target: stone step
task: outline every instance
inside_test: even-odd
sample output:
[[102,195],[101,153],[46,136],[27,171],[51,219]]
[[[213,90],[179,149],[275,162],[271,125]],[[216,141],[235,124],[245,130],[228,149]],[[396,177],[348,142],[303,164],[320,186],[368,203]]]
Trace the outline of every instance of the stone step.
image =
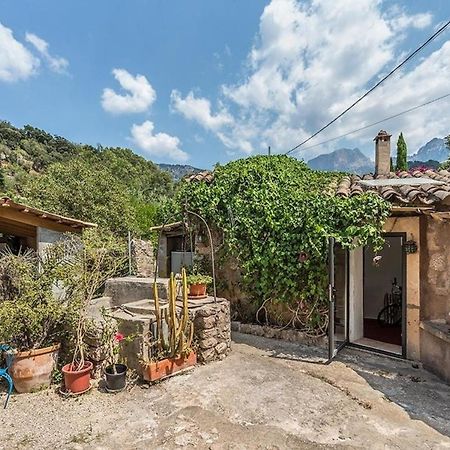
[[[132,302],[124,304],[121,307],[123,310],[134,314],[149,315],[149,314],[154,315],[155,311],[155,305],[153,299],[142,299],[144,300],[139,300],[135,302]],[[160,309],[167,307],[167,301],[160,299]]]
[[[114,278],[108,279],[106,283],[104,295],[111,298],[111,306],[117,306],[146,299],[153,299],[153,286],[154,278],[143,278],[130,276],[128,277]],[[167,287],[168,279],[162,278],[157,278],[158,293],[160,298],[167,298]]]

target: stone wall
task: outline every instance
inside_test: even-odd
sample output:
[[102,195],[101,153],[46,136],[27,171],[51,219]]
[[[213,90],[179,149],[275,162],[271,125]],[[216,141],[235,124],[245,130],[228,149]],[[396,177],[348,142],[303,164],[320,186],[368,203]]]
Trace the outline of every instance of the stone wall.
[[[151,358],[150,351],[149,338],[152,334],[155,317],[151,311],[151,300],[141,300],[133,302],[125,303],[118,309],[110,297],[104,297],[94,300],[89,311],[89,315],[94,325],[87,334],[85,340],[87,353],[86,358],[94,363],[94,374],[97,378],[102,376],[102,370],[106,363],[107,350],[104,345],[102,338],[103,321],[100,312],[103,307],[109,309],[117,322],[118,330],[125,336],[135,336],[131,342],[121,345],[120,352],[120,360],[126,363],[129,368],[136,371],[137,375],[142,375],[141,361],[147,361]],[[219,297],[215,303],[213,297],[209,297],[205,300],[189,300],[189,313],[194,325],[194,346],[197,352],[197,358],[200,363],[209,363],[216,360],[223,360],[230,351],[231,339],[230,303],[225,299]],[[181,301],[177,301],[177,308],[181,309]]]
[[133,239],[131,243],[131,252],[134,268],[138,277],[151,277],[154,275],[155,267],[154,249],[152,243],[149,241],[138,239]]
[[421,245],[422,249],[421,260],[421,271],[420,275],[421,281],[421,320],[445,319],[448,315],[450,311],[450,222],[437,220],[430,217],[421,217]]
[[218,303],[210,303],[194,309],[192,311],[194,323],[194,335],[197,346],[197,357],[200,363],[208,363],[212,361],[224,359],[230,351],[231,341],[230,303],[224,299],[217,299]]

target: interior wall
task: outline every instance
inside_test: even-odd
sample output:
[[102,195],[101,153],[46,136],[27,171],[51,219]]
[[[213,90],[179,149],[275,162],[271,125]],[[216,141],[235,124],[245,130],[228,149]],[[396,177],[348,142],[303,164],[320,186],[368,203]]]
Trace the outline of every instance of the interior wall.
[[[384,306],[384,298],[386,293],[390,294],[394,278],[399,286],[404,290],[403,281],[403,268],[402,260],[403,256],[402,245],[402,241],[400,237],[386,237],[384,246],[381,252],[375,253],[371,247],[366,247],[364,251],[364,293],[363,297],[364,305],[363,310],[364,318],[377,319],[379,313]],[[381,259],[374,265],[374,258],[381,255]]]
[[364,332],[363,323],[363,253],[363,247],[359,247],[349,252],[349,341],[354,342],[363,337]]

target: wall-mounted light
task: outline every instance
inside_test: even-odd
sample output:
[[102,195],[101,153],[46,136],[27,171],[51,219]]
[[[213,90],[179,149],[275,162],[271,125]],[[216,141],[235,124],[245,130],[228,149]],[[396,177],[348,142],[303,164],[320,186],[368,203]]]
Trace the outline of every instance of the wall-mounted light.
[[417,252],[418,248],[417,243],[413,240],[409,240],[405,242],[403,247],[404,247],[405,252],[409,254],[413,254]]

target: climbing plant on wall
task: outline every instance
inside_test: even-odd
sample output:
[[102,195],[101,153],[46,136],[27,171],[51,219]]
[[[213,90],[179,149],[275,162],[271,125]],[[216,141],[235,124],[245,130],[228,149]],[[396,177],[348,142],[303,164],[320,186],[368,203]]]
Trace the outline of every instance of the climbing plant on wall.
[[342,198],[334,195],[334,190],[342,174],[337,173],[312,171],[305,163],[287,156],[257,156],[231,162],[225,165],[216,167],[212,184],[197,182],[183,182],[178,193],[179,204],[201,214],[208,222],[222,231],[224,236],[224,246],[221,253],[237,259],[242,273],[242,281],[246,292],[258,306],[272,302],[285,304],[297,319],[296,327],[304,327],[310,330],[323,329],[325,307],[327,303],[327,247],[328,237],[333,236],[339,244],[346,248],[372,243],[376,246],[382,246],[381,232],[383,223],[389,213],[389,205],[377,195],[369,193],[349,198]]

